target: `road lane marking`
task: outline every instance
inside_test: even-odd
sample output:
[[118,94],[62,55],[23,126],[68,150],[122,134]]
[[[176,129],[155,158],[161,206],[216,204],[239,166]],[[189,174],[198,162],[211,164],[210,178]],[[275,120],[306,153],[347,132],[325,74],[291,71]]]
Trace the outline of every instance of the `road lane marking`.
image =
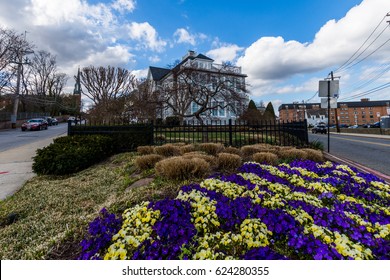
[[335,139],[340,139],[350,141],[363,143],[368,144],[372,144],[381,146],[390,147],[390,144],[379,143],[367,141],[359,140],[352,139],[340,137],[336,137]]

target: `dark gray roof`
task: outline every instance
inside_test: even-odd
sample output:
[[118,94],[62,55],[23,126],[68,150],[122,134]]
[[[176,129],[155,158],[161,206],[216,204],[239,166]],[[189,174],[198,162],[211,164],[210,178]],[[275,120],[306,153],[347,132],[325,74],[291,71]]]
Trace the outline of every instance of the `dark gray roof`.
[[158,81],[160,80],[172,70],[169,69],[156,67],[150,66],[149,68],[153,79],[154,81]]
[[199,54],[195,57],[197,58],[207,60],[214,61],[214,60],[202,54]]
[[[338,102],[336,107],[340,108],[341,106],[339,105],[347,105],[347,107],[353,107],[351,108],[358,107],[372,107],[385,106],[389,104],[390,104],[390,100],[382,100],[378,101],[363,101],[343,102]],[[300,103],[291,103],[287,104],[281,104],[278,109],[279,111],[286,108],[287,105],[289,110],[294,108],[294,105],[297,109],[301,106],[305,105],[306,109],[311,109],[315,107],[321,107],[321,103],[304,103],[306,104]]]

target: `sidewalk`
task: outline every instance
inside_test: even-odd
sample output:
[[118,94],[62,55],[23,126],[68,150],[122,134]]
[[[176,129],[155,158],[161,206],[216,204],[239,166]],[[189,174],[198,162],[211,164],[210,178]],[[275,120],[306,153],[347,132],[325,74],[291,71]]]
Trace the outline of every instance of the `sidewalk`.
[[12,195],[21,188],[26,181],[36,175],[32,171],[33,158],[36,154],[36,150],[44,147],[52,143],[53,139],[49,138],[19,147],[12,149],[6,151],[0,152],[0,201]]
[[390,135],[373,134],[369,134],[351,133],[344,133],[330,132],[331,135],[342,135],[346,136],[351,135],[349,136],[363,137],[374,138],[385,139],[389,139],[390,141]]

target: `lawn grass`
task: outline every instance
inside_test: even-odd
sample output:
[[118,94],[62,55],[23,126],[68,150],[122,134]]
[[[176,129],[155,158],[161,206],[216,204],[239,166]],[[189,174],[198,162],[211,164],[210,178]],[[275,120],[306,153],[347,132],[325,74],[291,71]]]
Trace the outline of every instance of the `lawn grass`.
[[0,259],[76,259],[81,249],[79,244],[87,230],[88,223],[96,217],[100,210],[104,207],[115,213],[120,213],[125,209],[145,200],[155,200],[177,195],[178,190],[181,183],[164,181],[156,178],[150,185],[126,190],[131,184],[139,179],[151,175],[146,172],[137,174],[133,165],[135,153],[124,153],[112,157],[108,160],[71,176],[37,176],[28,181],[16,194],[0,202]]

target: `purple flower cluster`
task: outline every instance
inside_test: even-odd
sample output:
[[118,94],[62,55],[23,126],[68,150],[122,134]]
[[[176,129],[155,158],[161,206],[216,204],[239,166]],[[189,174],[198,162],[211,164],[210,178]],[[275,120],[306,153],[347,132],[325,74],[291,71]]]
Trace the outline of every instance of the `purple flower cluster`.
[[153,229],[156,235],[153,242],[147,240],[141,244],[133,255],[133,259],[145,259],[149,260],[166,259],[178,259],[183,245],[187,245],[196,233],[196,230],[194,226],[191,222],[191,217],[190,213],[191,207],[190,203],[179,200],[166,199],[149,204],[149,208],[160,211],[160,220],[154,224]]
[[93,220],[89,225],[88,234],[85,238],[81,243],[82,251],[78,259],[81,260],[102,259],[98,254],[108,247],[113,235],[117,233],[121,227],[122,222],[121,218],[117,218],[114,214],[109,213],[105,207],[100,212],[98,217]]

